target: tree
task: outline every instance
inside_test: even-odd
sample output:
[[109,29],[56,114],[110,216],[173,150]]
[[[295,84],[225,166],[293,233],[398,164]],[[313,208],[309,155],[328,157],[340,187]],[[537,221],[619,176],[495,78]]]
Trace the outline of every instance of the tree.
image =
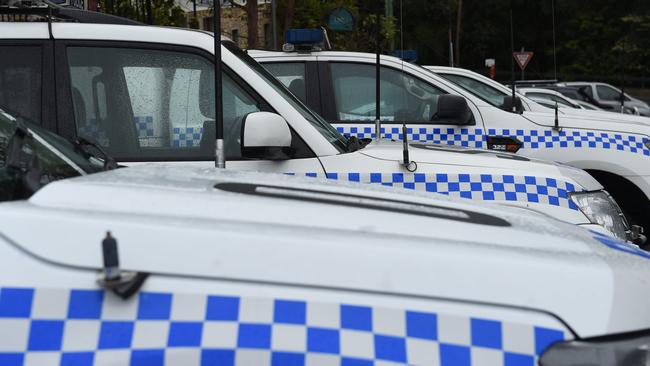
[[[330,32],[329,35],[333,48],[337,50],[345,50],[371,52],[375,52],[375,25],[377,24],[376,13],[377,0],[332,0],[328,1],[316,0],[302,0],[298,2],[291,0],[279,1],[278,8],[279,19],[284,19],[283,29],[287,30],[291,28],[317,28],[327,26],[327,16],[335,9],[342,7],[350,11],[353,15],[356,22],[355,29],[351,32]],[[382,29],[382,50],[390,50],[390,41],[396,38],[396,22],[394,18],[386,18],[383,14],[380,18]]]

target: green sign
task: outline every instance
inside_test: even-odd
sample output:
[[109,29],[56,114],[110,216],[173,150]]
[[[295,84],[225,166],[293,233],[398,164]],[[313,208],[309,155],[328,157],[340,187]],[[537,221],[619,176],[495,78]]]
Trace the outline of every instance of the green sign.
[[355,24],[355,20],[351,12],[344,8],[337,8],[331,12],[328,18],[328,28],[333,31],[353,31]]

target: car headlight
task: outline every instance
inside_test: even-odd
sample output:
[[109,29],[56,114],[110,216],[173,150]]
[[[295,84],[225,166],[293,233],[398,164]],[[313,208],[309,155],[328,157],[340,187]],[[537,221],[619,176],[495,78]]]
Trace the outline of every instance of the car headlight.
[[647,365],[650,360],[650,334],[647,332],[639,332],[637,333],[618,335],[610,337],[604,337],[556,343],[547,349],[542,355],[539,361],[540,366],[568,366],[587,365],[591,366],[620,365]]
[[627,222],[623,213],[619,206],[607,192],[603,191],[595,191],[593,192],[575,192],[570,194],[571,200],[590,221],[591,223],[599,225],[603,227],[610,232],[617,238],[623,241],[628,241],[627,233],[629,229]]

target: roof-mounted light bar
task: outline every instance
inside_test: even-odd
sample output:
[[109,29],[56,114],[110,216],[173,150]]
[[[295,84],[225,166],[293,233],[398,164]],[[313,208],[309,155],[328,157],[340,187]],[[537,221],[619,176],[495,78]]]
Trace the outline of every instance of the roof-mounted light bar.
[[399,58],[407,62],[412,63],[416,62],[418,59],[418,52],[415,50],[396,50],[391,52],[391,55]]
[[317,51],[325,49],[326,43],[326,36],[323,29],[289,29],[285,35],[286,42],[283,46],[283,51],[287,52],[300,51]]

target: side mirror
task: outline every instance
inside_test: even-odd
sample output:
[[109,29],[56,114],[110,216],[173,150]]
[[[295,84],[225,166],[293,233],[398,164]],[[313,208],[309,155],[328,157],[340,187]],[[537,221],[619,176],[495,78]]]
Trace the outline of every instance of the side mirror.
[[514,112],[517,113],[522,113],[523,111],[523,105],[520,97],[516,96],[513,99],[512,95],[507,95],[509,96],[504,96],[502,106],[501,104],[500,109],[505,110],[503,111],[513,112],[513,107],[515,108]]
[[288,125],[285,119],[278,114],[267,112],[254,112],[246,115],[242,121],[241,134],[241,152],[243,157],[253,159],[276,160],[285,160],[291,157],[292,150],[291,146],[292,136]]
[[473,115],[467,103],[467,100],[461,96],[449,94],[443,94],[438,97],[437,104],[437,111],[433,116],[432,120],[450,124],[461,125],[470,125],[474,123]]

